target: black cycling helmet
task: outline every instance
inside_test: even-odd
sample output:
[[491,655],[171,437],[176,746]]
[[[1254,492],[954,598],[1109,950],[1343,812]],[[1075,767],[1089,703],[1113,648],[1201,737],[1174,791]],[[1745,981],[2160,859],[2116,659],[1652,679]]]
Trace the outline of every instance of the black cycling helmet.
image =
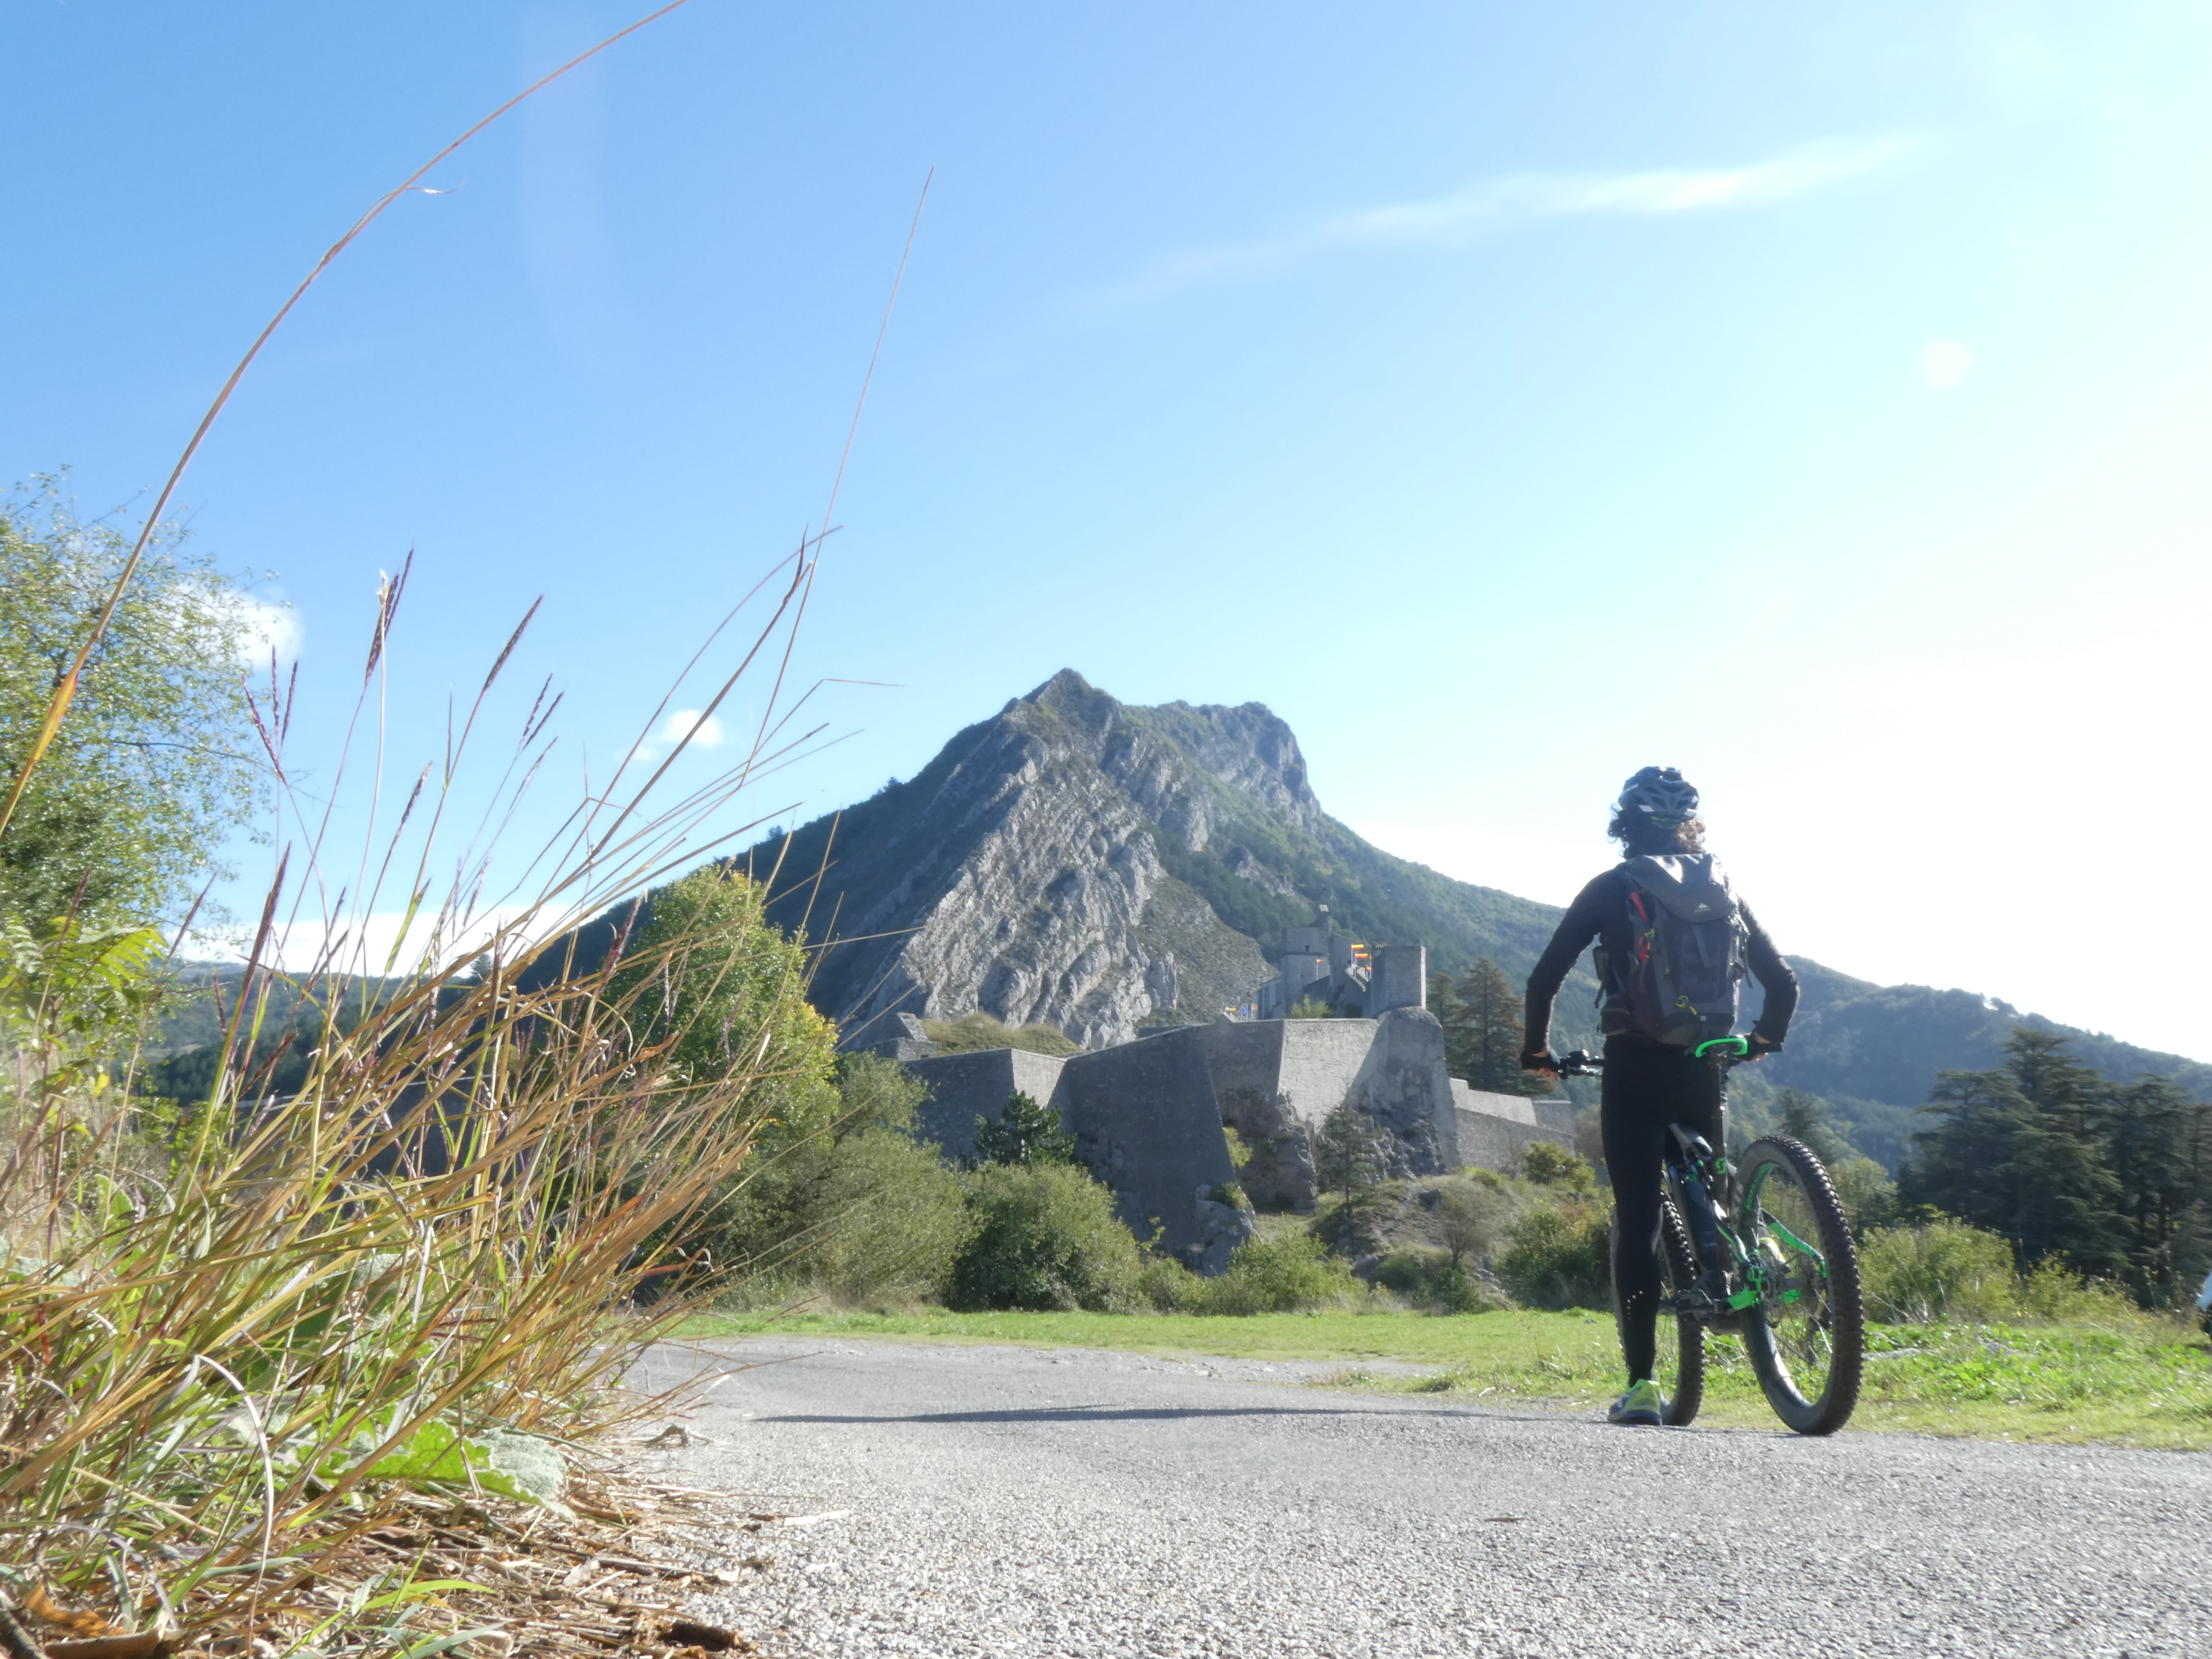
[[1622,815],[1638,815],[1656,823],[1673,824],[1683,823],[1696,816],[1699,803],[1698,793],[1676,769],[1645,766],[1626,781],[1614,810]]

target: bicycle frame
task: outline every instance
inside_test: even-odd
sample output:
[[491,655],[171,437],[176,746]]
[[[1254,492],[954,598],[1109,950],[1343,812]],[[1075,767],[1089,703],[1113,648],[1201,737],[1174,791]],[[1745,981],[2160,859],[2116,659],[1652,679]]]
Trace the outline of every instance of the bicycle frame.
[[[1775,1234],[1826,1280],[1829,1268],[1819,1249],[1770,1217],[1764,1238],[1751,1220],[1758,1208],[1758,1194],[1739,1194],[1728,1152],[1727,1074],[1749,1051],[1747,1039],[1732,1036],[1703,1042],[1692,1052],[1716,1067],[1717,1147],[1686,1124],[1669,1124],[1673,1149],[1662,1163],[1662,1183],[1668,1199],[1687,1227],[1698,1282],[1662,1299],[1662,1310],[1692,1318],[1723,1332],[1741,1329],[1742,1314],[1755,1305],[1784,1305],[1800,1300],[1802,1292],[1787,1285],[1791,1263],[1774,1241]],[[1565,1074],[1592,1074],[1602,1063],[1578,1051],[1561,1061]],[[1717,1295],[1709,1282],[1716,1268],[1721,1275]],[[1773,1255],[1770,1261],[1760,1248],[1762,1242]]]

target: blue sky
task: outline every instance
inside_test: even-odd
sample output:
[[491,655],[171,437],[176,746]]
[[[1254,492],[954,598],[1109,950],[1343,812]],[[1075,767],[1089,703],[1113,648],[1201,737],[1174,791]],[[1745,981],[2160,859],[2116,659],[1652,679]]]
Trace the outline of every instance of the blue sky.
[[[2212,14],[2196,5],[1167,6],[781,8],[694,0],[479,138],[344,256],[258,363],[181,492],[197,538],[289,607],[305,695],[292,755],[305,780],[327,778],[359,674],[379,572],[416,558],[392,650],[387,776],[412,776],[532,598],[546,601],[510,672],[520,712],[544,676],[564,690],[556,756],[514,840],[529,843],[634,735],[711,621],[820,518],[923,176],[936,173],[792,672],[894,684],[830,687],[816,700],[841,743],[757,793],[757,810],[831,807],[920,767],[951,732],[1069,665],[1127,701],[1262,701],[1293,724],[1326,805],[1385,847],[1459,876],[1559,902],[1606,860],[1604,803],[1636,765],[1675,763],[1705,788],[1716,843],[1784,945],[1867,978],[1962,985],[2135,1040],[2212,1057],[2178,890],[2198,854],[2212,355]],[[635,15],[605,3],[199,8],[8,0],[9,345],[0,468],[11,479],[68,465],[86,510],[144,501],[246,340],[360,209],[526,81]],[[680,758],[703,778],[734,749]]]

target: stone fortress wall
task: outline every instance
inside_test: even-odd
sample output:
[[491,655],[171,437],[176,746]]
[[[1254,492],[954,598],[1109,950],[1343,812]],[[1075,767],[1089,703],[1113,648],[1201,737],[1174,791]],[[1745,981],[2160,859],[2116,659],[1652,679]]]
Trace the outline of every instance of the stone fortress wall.
[[[1369,1018],[1231,1020],[1165,1029],[1123,1045],[1061,1058],[1008,1049],[935,1056],[915,1020],[872,1046],[899,1060],[932,1090],[919,1127],[950,1156],[973,1155],[975,1118],[995,1121],[1016,1091],[1054,1107],[1076,1143],[1078,1159],[1115,1194],[1125,1222],[1200,1272],[1218,1273],[1253,1229],[1249,1214],[1212,1196],[1219,1187],[1237,1181],[1260,1207],[1313,1210],[1318,1203],[1310,1139],[1330,1113],[1346,1103],[1365,1112],[1382,1131],[1386,1174],[1400,1176],[1441,1173],[1468,1164],[1509,1170],[1534,1139],[1572,1148],[1572,1106],[1564,1099],[1538,1101],[1475,1091],[1447,1075],[1442,1026],[1419,1003],[1389,1008]],[[1232,1128],[1252,1155],[1239,1175],[1224,1129]],[[1425,1001],[1425,974],[1406,981]]]

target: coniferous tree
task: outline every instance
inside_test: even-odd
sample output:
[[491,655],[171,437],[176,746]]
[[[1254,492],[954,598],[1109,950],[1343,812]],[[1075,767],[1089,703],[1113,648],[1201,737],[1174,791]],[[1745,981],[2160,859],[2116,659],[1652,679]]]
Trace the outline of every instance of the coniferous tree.
[[1429,983],[1429,1010],[1438,1020],[1443,1030],[1447,1073],[1451,1076],[1467,1079],[1470,1035],[1468,1026],[1468,1009],[1450,976],[1440,971],[1431,975]]
[[1068,1164],[1074,1161],[1074,1143],[1064,1130],[1057,1112],[1022,1091],[1015,1091],[996,1122],[978,1115],[975,1122],[974,1163],[1015,1165],[1035,1164]]
[[2137,1299],[2148,1306],[2172,1303],[2182,1290],[2194,1291],[2202,1274],[2190,1218],[2208,1196],[2203,1157],[2205,1118],[2212,1108],[2191,1103],[2179,1087],[2163,1077],[2151,1077],[2115,1092],[2105,1135],[2108,1162],[2118,1187],[2117,1209],[2123,1222],[2126,1276]]
[[[1521,996],[1501,969],[1487,957],[1478,958],[1455,986],[1458,1000],[1463,1005],[1462,1051],[1462,1074],[1472,1087],[1492,1092],[1530,1096],[1548,1094],[1553,1085],[1521,1068],[1519,1060],[1524,1039]],[[1449,1060],[1449,1032],[1446,1056]]]
[[1313,1134],[1310,1144],[1318,1191],[1342,1190],[1348,1200],[1355,1191],[1371,1185],[1381,1177],[1382,1158],[1379,1133],[1371,1117],[1347,1102],[1334,1108]]
[[1936,1127],[1913,1136],[1914,1153],[1900,1176],[1899,1196],[1906,1205],[1928,1204],[2008,1238],[2022,1268],[2055,1254],[2084,1273],[2109,1272],[2117,1263],[2120,1220],[2115,1207],[2119,1188],[2100,1143],[2110,1093],[2101,1075],[2073,1060],[2057,1035],[2021,1027],[2006,1042],[2007,1064],[1996,1072],[1943,1072],[1925,1112],[1939,1119]]

